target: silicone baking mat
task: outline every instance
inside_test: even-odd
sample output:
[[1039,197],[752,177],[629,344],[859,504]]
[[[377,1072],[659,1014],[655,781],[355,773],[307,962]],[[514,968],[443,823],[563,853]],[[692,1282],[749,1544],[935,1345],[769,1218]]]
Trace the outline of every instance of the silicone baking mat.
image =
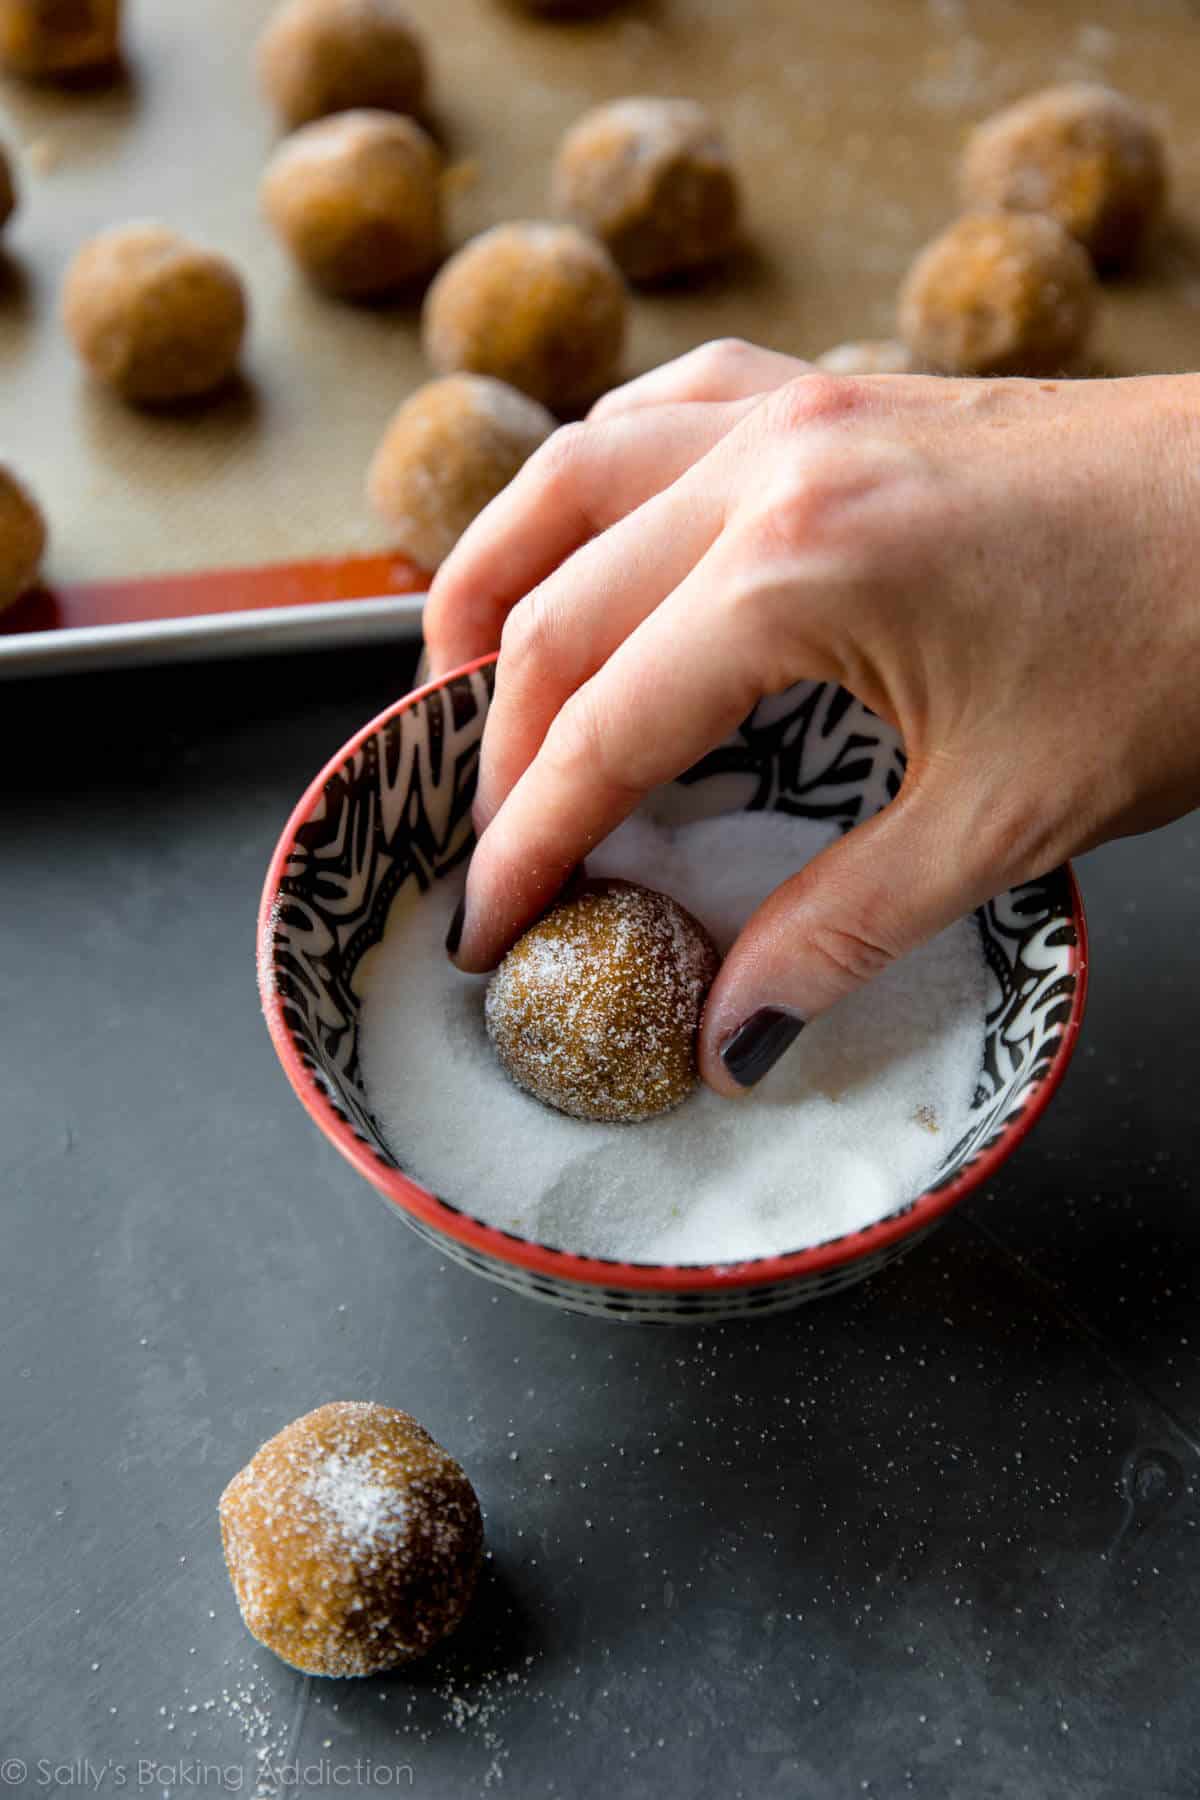
[[[25,602],[0,634],[9,651],[39,623],[68,641],[84,611],[101,621],[119,607],[168,608],[225,606],[238,616],[277,595],[274,578],[226,577],[130,590],[139,578],[289,565],[277,585],[319,609],[418,586],[408,567],[386,560],[387,536],[364,505],[363,470],[391,410],[425,375],[413,307],[350,307],[316,295],[290,267],[260,223],[256,188],[277,131],[253,86],[252,47],[270,0],[129,0],[127,78],[111,88],[65,94],[8,82],[0,90],[1,134],[16,157],[22,197],[0,268],[0,446],[41,496],[53,530],[46,577],[55,601]],[[1046,81],[1108,78],[1149,103],[1168,131],[1176,179],[1171,221],[1138,276],[1108,287],[1097,362],[1113,373],[1200,367],[1200,110],[1195,101],[1200,19],[1186,0],[890,0],[635,0],[605,20],[568,25],[528,20],[503,0],[409,0],[433,61],[434,123],[455,173],[449,212],[453,242],[499,219],[544,214],[550,157],[559,134],[589,104],[632,91],[689,94],[710,102],[725,124],[747,184],[747,249],[704,281],[639,296],[627,360],[630,374],[711,337],[734,333],[805,355],[848,337],[888,334],[894,293],[911,255],[953,212],[953,161],[968,125],[993,108]],[[242,381],[212,405],[169,416],[136,414],[80,377],[57,322],[57,291],[72,250],[95,229],[136,217],[159,217],[227,251],[246,275],[253,313]],[[416,631],[420,603],[394,609],[395,628]]]

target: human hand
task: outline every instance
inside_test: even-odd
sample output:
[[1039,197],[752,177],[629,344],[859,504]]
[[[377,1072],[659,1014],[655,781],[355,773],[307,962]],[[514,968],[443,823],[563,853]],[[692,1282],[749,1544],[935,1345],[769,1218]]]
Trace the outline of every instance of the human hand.
[[767,897],[731,950],[708,1000],[699,1043],[703,1078],[726,1093],[758,1077],[806,1020],[988,897],[1112,836],[1161,824],[1200,801],[1200,387],[1197,377],[1071,383],[825,376],[771,353],[718,344],[610,394],[586,423],[558,433],[466,534],[432,588],[425,627],[434,669],[440,672],[501,643],[496,694],[483,743],[476,817],[481,836],[471,866],[455,960],[466,970],[490,968],[585,855],[657,784],[672,779],[729,733],[759,699],[803,677],[837,680],[900,730],[909,760],[900,797]]

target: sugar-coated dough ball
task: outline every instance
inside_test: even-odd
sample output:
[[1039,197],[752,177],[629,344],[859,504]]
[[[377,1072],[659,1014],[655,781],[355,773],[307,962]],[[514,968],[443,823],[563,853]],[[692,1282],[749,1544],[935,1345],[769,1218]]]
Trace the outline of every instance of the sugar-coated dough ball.
[[104,69],[116,63],[120,53],[121,0],[0,0],[0,68],[35,79],[63,77]]
[[428,572],[436,569],[474,518],[496,496],[555,428],[555,420],[543,406],[510,386],[489,377],[462,374],[431,381],[411,395],[393,416],[367,473],[370,502],[392,529],[397,548]]
[[461,1466],[408,1414],[373,1402],[333,1402],[299,1418],[265,1443],[225,1489],[218,1506],[227,1567],[244,1620],[252,1635],[293,1667],[316,1676],[365,1676],[403,1664],[427,1653],[459,1624],[470,1601],[482,1559],[483,1531],[477,1497]]
[[558,150],[553,177],[554,208],[603,241],[630,280],[650,281],[709,262],[729,252],[737,235],[740,208],[739,184],[720,127],[707,108],[687,99],[627,98],[602,105],[585,114],[567,134]]
[[518,940],[490,980],[484,1005],[488,1035],[510,1078],[549,1107],[585,1120],[628,1122],[647,1119],[677,1106],[697,1083],[696,1038],[703,1005],[721,959],[700,922],[670,897],[630,882],[609,880],[586,883],[571,897],[560,902]]
[[846,342],[830,349],[816,359],[817,366],[831,373],[860,376],[879,374],[904,374],[921,372],[912,354],[904,343],[894,340],[865,340]]
[[17,201],[17,191],[10,158],[5,150],[0,145],[0,230],[5,225],[16,209]]
[[95,376],[133,403],[153,405],[189,399],[211,392],[229,378],[236,366],[248,314],[238,273],[225,258],[193,244],[165,225],[137,223],[110,229],[84,245],[68,269],[63,294],[63,320],[80,356]]
[[934,370],[957,375],[1035,375],[1061,373],[1083,349],[1097,310],[1097,287],[1088,254],[1047,215],[997,211],[965,215],[923,250],[910,270],[900,295],[899,322],[902,336],[915,357]]
[[629,296],[620,272],[604,247],[572,226],[536,222],[501,225],[471,240],[441,269],[426,298],[422,324],[424,345],[430,361],[441,372],[465,371],[491,375],[520,389],[560,414],[584,407],[614,381],[623,351]]
[[1006,109],[977,127],[968,141],[962,161],[961,188],[968,207],[1049,213],[1090,252],[1098,267],[1129,262],[1162,211],[1167,191],[1167,161],[1163,138],[1144,110],[1125,96],[1103,85],[1079,82],[1043,90]]
[[35,582],[47,541],[45,520],[37,502],[11,471],[0,464],[0,611],[9,606]]
[[351,109],[370,108],[405,114],[420,112],[426,93],[426,63],[422,44],[405,7],[392,0],[284,0],[260,36],[257,55],[259,79],[265,93],[284,123],[291,129],[327,115]]
[[363,298],[399,289],[429,274],[442,255],[441,159],[434,142],[414,121],[388,112],[360,110],[342,113],[303,127],[280,145],[268,165],[262,187],[263,206],[273,228],[309,278],[329,292],[348,298]]

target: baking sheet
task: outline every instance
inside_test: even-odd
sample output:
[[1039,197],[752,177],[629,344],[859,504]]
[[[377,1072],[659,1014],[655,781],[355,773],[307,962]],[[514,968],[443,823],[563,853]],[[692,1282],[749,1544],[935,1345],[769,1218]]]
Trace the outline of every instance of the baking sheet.
[[426,576],[406,559],[386,554],[230,569],[186,571],[119,581],[81,583],[55,590],[40,584],[0,615],[0,679],[98,668],[266,653],[273,649],[295,649],[420,637]]
[[[0,273],[0,445],[42,497],[53,531],[46,576],[52,589],[204,568],[371,554],[388,546],[362,495],[365,464],[394,405],[425,376],[413,306],[352,307],[318,296],[296,275],[260,224],[256,185],[276,131],[254,88],[250,53],[270,0],[205,0],[203,7],[130,0],[128,79],[111,89],[65,94],[8,82],[1,90],[4,140],[16,154],[22,197]],[[1108,287],[1097,365],[1117,373],[1200,366],[1200,110],[1194,105],[1200,22],[1185,0],[1058,0],[1054,5],[972,0],[858,0],[839,9],[789,0],[636,0],[607,20],[572,26],[528,20],[497,0],[410,0],[432,50],[436,130],[464,177],[455,184],[449,221],[454,242],[499,219],[543,214],[550,158],[561,131],[590,103],[632,91],[691,94],[711,103],[724,121],[747,183],[749,228],[745,253],[703,282],[639,296],[626,369],[631,374],[717,335],[738,334],[802,354],[890,329],[894,291],[913,252],[953,211],[953,159],[967,127],[981,115],[1042,82],[1074,77],[1110,78],[1149,103],[1168,130],[1177,182],[1171,222],[1138,277]],[[159,217],[227,251],[246,275],[253,313],[242,381],[214,404],[171,416],[137,414],[80,377],[57,322],[57,292],[70,254],[88,233],[131,217]]]

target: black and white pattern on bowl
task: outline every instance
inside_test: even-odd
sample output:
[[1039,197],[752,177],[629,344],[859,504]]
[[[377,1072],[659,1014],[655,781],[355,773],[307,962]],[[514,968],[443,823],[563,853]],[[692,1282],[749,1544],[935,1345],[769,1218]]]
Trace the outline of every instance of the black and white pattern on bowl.
[[[492,668],[487,665],[384,720],[329,778],[294,838],[260,947],[261,978],[278,1003],[278,1017],[310,1078],[383,1172],[404,1166],[382,1137],[362,1086],[354,976],[364,954],[381,939],[393,899],[407,886],[423,892],[466,860],[472,844],[470,816],[482,731],[491,694]],[[730,740],[689,771],[671,791],[671,811],[691,819],[736,810],[770,810],[832,822],[847,830],[896,796],[905,770],[902,749],[892,729],[833,684],[805,683],[761,704]],[[989,1150],[1029,1105],[1053,1063],[1073,1008],[1077,982],[1072,884],[1066,869],[998,896],[976,914],[990,975],[985,1057],[969,1129],[946,1157],[934,1191],[945,1188]],[[445,1232],[406,1214],[413,1227],[454,1259],[526,1294],[586,1312],[666,1320],[726,1317],[784,1309],[871,1275],[921,1239],[924,1229],[820,1271],[735,1287],[647,1290],[622,1284],[616,1262],[611,1284],[554,1276],[553,1263],[571,1256],[542,1247],[545,1269],[531,1270],[455,1238],[452,1220],[474,1215],[444,1199]]]

